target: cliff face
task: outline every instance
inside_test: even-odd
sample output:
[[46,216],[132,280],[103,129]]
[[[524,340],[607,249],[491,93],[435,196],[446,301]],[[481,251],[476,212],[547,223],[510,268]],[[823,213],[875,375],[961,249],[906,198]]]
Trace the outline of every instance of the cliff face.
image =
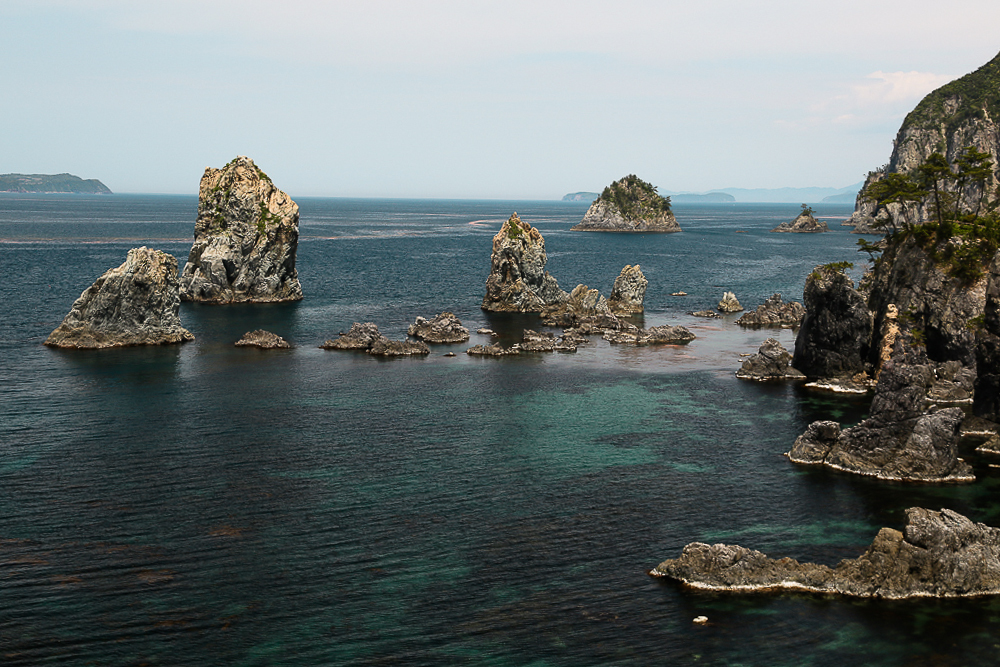
[[241,302],[276,302],[300,300],[303,296],[295,265],[298,235],[298,206],[288,195],[275,187],[270,178],[247,157],[239,156],[221,169],[207,168],[200,182],[198,215],[194,242],[180,279],[182,299],[219,304]]
[[[1000,59],[999,55],[977,70],[930,93],[908,114],[897,134],[889,162],[882,169],[869,173],[865,187],[891,173],[910,174],[934,152],[942,153],[952,165],[963,148],[971,146],[990,155],[994,165],[994,172],[987,184],[988,191],[994,192],[1000,182],[996,169],[1000,161]],[[898,204],[892,204],[886,209],[879,210],[875,203],[862,201],[860,194],[851,221],[860,225],[869,224],[875,218],[893,217],[900,226],[903,218]],[[915,220],[925,220],[929,212],[922,207],[914,207]]]
[[483,310],[505,312],[540,312],[548,306],[552,306],[566,301],[569,295],[558,287],[557,281],[544,268],[547,261],[544,239],[538,230],[521,220],[515,212],[503,225],[493,240],[491,259],[491,271],[486,283],[486,293],[481,306]]
[[167,253],[143,247],[129,250],[126,260],[121,266],[107,271],[76,300],[61,325],[50,334],[44,344],[53,347],[95,349],[99,348],[180,343],[193,340],[194,336],[181,326],[178,314],[180,302],[177,277],[177,260]]
[[591,206],[580,223],[572,228],[573,231],[644,232],[675,232],[682,231],[670,208],[669,197],[665,198],[657,194],[655,187],[633,175],[629,175],[609,185]]
[[865,370],[865,362],[872,333],[872,317],[863,295],[854,288],[853,281],[841,271],[828,267],[818,267],[807,279],[804,294],[805,315],[796,339],[793,366],[810,377],[831,378],[850,377]]

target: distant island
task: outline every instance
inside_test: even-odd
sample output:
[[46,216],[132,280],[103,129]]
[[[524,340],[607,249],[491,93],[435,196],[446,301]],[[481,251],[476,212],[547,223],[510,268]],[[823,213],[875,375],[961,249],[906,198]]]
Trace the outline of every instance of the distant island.
[[592,202],[600,196],[600,193],[594,192],[576,192],[574,193],[569,193],[562,197],[562,201],[581,201]]
[[736,202],[736,198],[732,195],[724,192],[711,192],[703,194],[675,194],[669,195],[673,203],[719,203]]
[[96,179],[90,179],[84,180],[77,176],[67,173],[51,175],[41,174],[12,174],[0,174],[0,192],[19,193],[64,193],[87,194],[112,194],[111,190],[100,181]]
[[[860,182],[843,188],[818,187],[800,188],[753,189],[733,188],[718,189],[703,193],[679,192],[665,191],[663,196],[669,196],[674,203],[798,203],[805,202],[820,203],[854,203],[863,183]],[[562,201],[581,201],[594,202],[601,194],[596,192],[576,192],[562,196]]]

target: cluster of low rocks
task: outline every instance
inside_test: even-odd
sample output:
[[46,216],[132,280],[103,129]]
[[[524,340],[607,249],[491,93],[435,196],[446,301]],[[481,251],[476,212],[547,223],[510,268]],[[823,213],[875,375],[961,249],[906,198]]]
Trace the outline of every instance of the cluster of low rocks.
[[775,293],[754,310],[745,312],[735,323],[740,326],[757,328],[766,327],[795,327],[800,325],[805,314],[805,308],[800,302],[784,302],[780,293]]

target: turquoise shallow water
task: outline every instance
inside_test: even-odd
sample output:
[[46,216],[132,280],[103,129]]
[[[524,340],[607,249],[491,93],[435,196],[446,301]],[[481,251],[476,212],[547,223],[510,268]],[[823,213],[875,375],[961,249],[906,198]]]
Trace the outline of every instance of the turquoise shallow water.
[[[4,664],[185,665],[659,665],[995,664],[1000,647],[1000,602],[994,600],[866,602],[798,595],[737,597],[695,592],[646,576],[646,571],[693,540],[737,542],[772,554],[829,563],[859,554],[882,525],[900,527],[906,506],[948,507],[998,525],[997,476],[984,461],[971,458],[982,480],[964,488],[891,485],[793,466],[781,455],[811,420],[834,414],[849,423],[864,415],[865,402],[734,379],[740,353],[752,352],[767,333],[691,318],[686,311],[710,307],[730,288],[750,307],[775,291],[799,298],[806,273],[818,263],[855,258],[854,238],[835,224],[829,235],[770,235],[767,230],[795,215],[797,205],[676,206],[683,233],[663,236],[592,235],[568,232],[586,206],[558,203],[303,199],[299,269],[307,299],[291,306],[182,307],[182,320],[198,339],[185,347],[84,352],[53,351],[40,345],[80,292],[139,243],[186,257],[196,209],[194,197],[117,196],[111,197],[0,197],[0,256],[7,278],[0,285],[0,650]],[[580,281],[606,292],[623,264],[640,262],[650,281],[645,324],[689,324],[700,337],[686,347],[628,350],[597,342],[575,354],[498,359],[441,356],[468,346],[441,346],[427,359],[382,360],[315,347],[356,320],[372,320],[394,338],[416,317],[453,309],[472,329],[488,325],[511,338],[534,318],[488,315],[479,310],[492,235],[514,209],[546,235],[550,270],[567,290]],[[243,333],[259,326],[288,337],[296,348],[268,353],[231,347]],[[819,214],[845,217],[850,207],[832,206]],[[690,623],[704,613],[708,626]]]

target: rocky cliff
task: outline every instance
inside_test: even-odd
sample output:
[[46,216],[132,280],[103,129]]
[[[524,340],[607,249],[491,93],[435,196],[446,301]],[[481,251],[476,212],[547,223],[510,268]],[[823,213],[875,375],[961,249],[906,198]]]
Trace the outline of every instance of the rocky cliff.
[[522,220],[515,212],[503,225],[493,240],[491,259],[491,271],[486,283],[486,293],[481,306],[483,310],[502,312],[540,312],[548,306],[556,305],[567,300],[568,294],[560,289],[556,280],[545,269],[547,258],[544,239],[538,230]]
[[[970,145],[991,156],[994,167],[1000,163],[1000,54],[979,69],[945,85],[927,95],[906,117],[897,134],[889,162],[878,170],[869,173],[862,192],[871,184],[884,178],[889,174],[911,174],[934,152],[942,153],[952,165],[964,148]],[[859,195],[851,222],[864,226],[869,225],[875,218],[895,220],[897,226],[902,226],[904,214],[899,203],[878,207],[875,203],[866,201]],[[914,221],[926,220],[929,216],[926,206],[918,206],[912,212]],[[1000,180],[996,168],[986,183],[988,191],[995,192]]]
[[107,271],[77,299],[59,327],[50,334],[44,344],[52,347],[93,349],[100,348],[181,343],[195,339],[193,335],[182,327],[178,316],[180,301],[177,276],[177,261],[172,255],[142,247],[130,250],[124,263],[118,267]]
[[632,174],[613,183],[604,189],[601,195],[591,206],[580,223],[571,229],[575,231],[640,232],[676,232],[681,230],[671,209],[669,197],[661,197],[657,192],[655,187]]
[[694,543],[685,546],[679,558],[665,561],[649,572],[654,576],[673,578],[693,587],[712,590],[744,592],[793,590],[863,597],[897,599],[919,597],[958,597],[1000,594],[1000,529],[977,523],[951,510],[943,509],[939,512],[915,507],[906,510],[907,522],[902,532],[891,528],[882,528],[864,554],[856,559],[844,559],[834,569],[824,565],[799,562],[791,558],[771,559],[760,552],[734,545]]
[[992,259],[987,281],[986,297],[982,324],[976,329],[977,344],[976,348],[977,374],[973,410],[976,415],[1000,423],[1000,251]]
[[279,302],[300,300],[303,296],[295,265],[298,236],[298,206],[287,194],[276,188],[270,178],[247,157],[240,155],[221,169],[207,168],[200,182],[198,216],[195,227],[195,239],[180,279],[181,299],[219,304],[242,302]]
[[840,378],[849,377],[866,370],[866,361],[872,333],[872,317],[864,296],[855,289],[853,281],[836,265],[827,265],[816,268],[807,278],[803,297],[805,313],[796,341],[792,365],[807,376],[815,378]]

